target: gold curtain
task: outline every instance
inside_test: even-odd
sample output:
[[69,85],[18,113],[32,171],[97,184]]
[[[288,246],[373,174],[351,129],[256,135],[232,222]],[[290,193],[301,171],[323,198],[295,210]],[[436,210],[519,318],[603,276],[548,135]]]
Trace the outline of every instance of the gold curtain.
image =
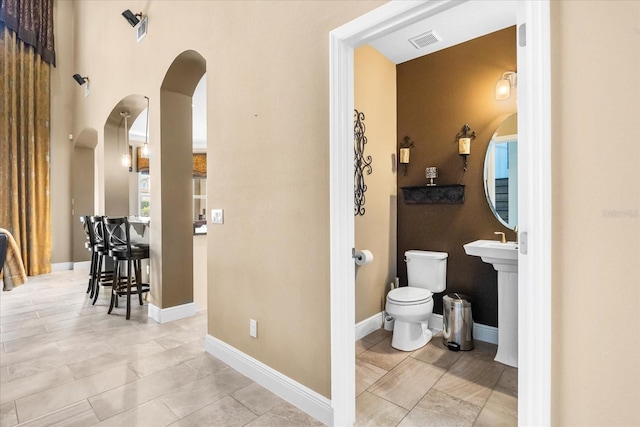
[[50,66],[35,52],[33,47],[16,38],[16,34],[8,29],[0,22],[0,227],[8,229],[18,243],[28,276],[51,272],[51,240],[49,180],[50,129],[49,125],[50,109]]

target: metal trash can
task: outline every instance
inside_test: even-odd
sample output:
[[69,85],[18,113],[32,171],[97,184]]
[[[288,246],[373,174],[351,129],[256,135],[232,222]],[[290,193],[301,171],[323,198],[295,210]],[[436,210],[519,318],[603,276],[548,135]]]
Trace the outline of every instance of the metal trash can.
[[456,293],[443,296],[443,342],[446,347],[453,351],[457,351],[461,350],[465,351],[474,349],[473,332],[473,324],[471,304],[471,300],[469,296]]

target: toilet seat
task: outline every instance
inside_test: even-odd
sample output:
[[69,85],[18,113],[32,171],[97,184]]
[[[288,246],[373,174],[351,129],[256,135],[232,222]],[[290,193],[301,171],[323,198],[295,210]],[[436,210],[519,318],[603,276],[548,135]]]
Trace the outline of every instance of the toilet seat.
[[428,303],[432,298],[432,292],[426,289],[408,286],[410,287],[402,287],[391,290],[387,296],[387,301],[391,302],[397,305],[401,305],[405,306],[410,305],[416,305]]

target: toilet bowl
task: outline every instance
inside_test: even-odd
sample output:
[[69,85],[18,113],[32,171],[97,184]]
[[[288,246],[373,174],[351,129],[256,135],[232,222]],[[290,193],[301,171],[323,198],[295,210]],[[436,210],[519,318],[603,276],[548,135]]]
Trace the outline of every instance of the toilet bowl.
[[428,328],[429,320],[433,310],[433,292],[442,292],[446,287],[446,261],[448,254],[442,252],[412,251],[405,252],[405,260],[407,268],[409,286],[397,288],[389,292],[387,296],[385,308],[388,314],[394,318],[394,328],[391,346],[399,350],[406,351],[413,351],[427,344],[432,339],[432,333]]

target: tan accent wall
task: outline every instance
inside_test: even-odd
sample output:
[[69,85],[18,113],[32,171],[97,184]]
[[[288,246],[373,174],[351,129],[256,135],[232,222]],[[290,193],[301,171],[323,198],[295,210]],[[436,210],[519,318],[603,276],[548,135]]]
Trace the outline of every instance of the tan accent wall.
[[355,109],[365,114],[365,134],[367,141],[364,152],[365,156],[372,156],[372,175],[363,174],[367,190],[365,194],[365,215],[355,217],[355,238],[356,250],[367,249],[374,254],[374,262],[364,266],[356,266],[356,323],[384,310],[386,294],[389,289],[389,284],[396,277],[396,222],[397,212],[396,175],[396,75],[395,64],[368,45],[354,50],[354,97]]
[[73,150],[72,165],[72,187],[73,209],[74,212],[72,225],[73,243],[73,262],[79,262],[91,260],[91,254],[85,246],[87,240],[86,233],[80,221],[80,216],[93,215],[94,199],[94,152],[93,148],[79,146],[75,146]]
[[640,152],[638,133],[640,113],[640,3],[636,1],[553,1],[551,7],[553,219],[552,366],[552,421],[554,426],[640,426],[640,313],[636,303],[640,300]]
[[[457,292],[471,296],[474,322],[497,327],[497,274],[492,265],[484,263],[480,258],[466,255],[463,248],[464,244],[480,239],[496,239],[494,231],[505,232],[509,240],[515,240],[515,233],[502,225],[494,216],[486,200],[483,179],[485,155],[489,141],[501,122],[517,110],[517,90],[513,91],[510,99],[502,101],[495,100],[495,84],[505,71],[517,71],[515,26],[502,30],[397,66],[398,98],[398,123],[397,140],[401,141],[406,134],[414,141],[406,176],[402,170],[398,174],[398,274],[403,285],[407,283],[404,252],[412,249],[448,252],[447,287],[444,292],[435,295],[434,313],[442,314],[442,297],[447,294]],[[465,184],[465,199],[463,204],[406,204],[400,187],[426,186],[425,167],[438,167],[437,184]],[[472,140],[467,171],[463,170],[464,162],[458,151],[456,135],[466,123],[476,132],[476,138]]]

